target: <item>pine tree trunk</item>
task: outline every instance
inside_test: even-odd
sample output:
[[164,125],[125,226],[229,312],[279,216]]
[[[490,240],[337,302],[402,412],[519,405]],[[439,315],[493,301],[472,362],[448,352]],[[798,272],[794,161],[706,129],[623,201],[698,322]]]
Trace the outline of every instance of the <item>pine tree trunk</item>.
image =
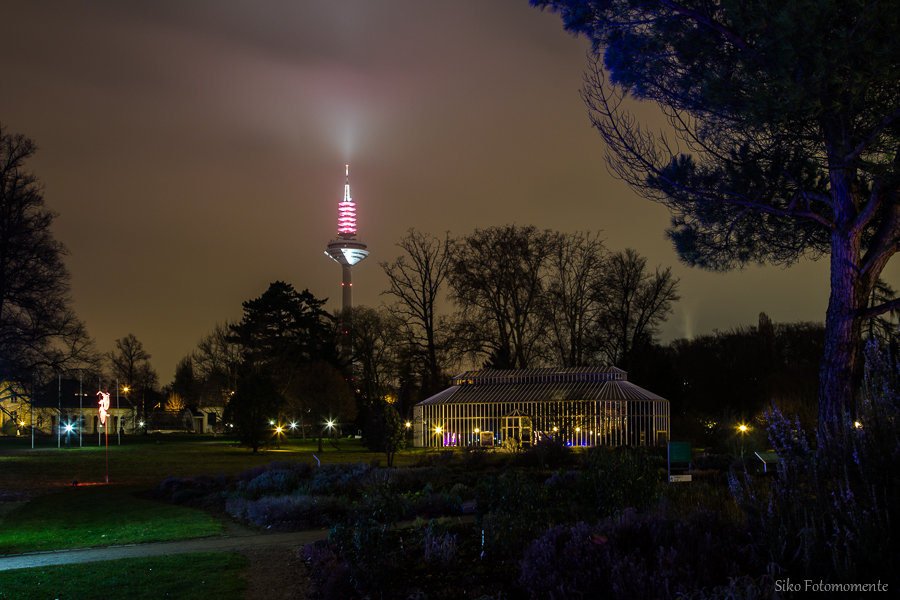
[[847,422],[854,415],[854,393],[861,371],[861,323],[856,312],[864,305],[867,292],[858,272],[859,258],[859,241],[837,231],[832,237],[831,270],[831,294],[826,314],[825,335],[822,361],[820,365],[818,399],[818,445],[820,454],[833,444],[842,445]]

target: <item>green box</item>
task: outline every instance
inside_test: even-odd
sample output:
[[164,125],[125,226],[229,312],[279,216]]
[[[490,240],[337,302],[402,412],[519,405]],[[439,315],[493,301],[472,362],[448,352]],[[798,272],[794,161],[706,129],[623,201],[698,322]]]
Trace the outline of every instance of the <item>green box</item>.
[[685,443],[669,442],[668,447],[669,459],[669,463],[691,463],[691,443]]

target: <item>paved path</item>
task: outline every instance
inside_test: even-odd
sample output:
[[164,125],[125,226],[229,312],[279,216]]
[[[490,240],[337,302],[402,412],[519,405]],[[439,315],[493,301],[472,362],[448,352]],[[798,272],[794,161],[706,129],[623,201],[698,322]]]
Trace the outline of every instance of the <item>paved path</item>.
[[328,529],[283,533],[275,533],[241,536],[235,536],[118,546],[99,548],[63,550],[5,556],[0,558],[0,571],[5,570],[67,564],[114,560],[129,558],[204,552],[223,552],[265,547],[302,545],[327,538],[329,533]]
[[[81,563],[141,557],[206,552],[224,552],[258,548],[303,545],[328,538],[330,529],[325,529],[283,533],[263,533],[241,534],[242,526],[234,525],[239,535],[153,543],[116,546],[101,548],[73,549],[0,556],[0,571],[7,570],[66,564]],[[475,520],[471,514],[455,518],[461,523],[471,523]],[[410,521],[396,524],[400,528],[409,527],[414,523]]]

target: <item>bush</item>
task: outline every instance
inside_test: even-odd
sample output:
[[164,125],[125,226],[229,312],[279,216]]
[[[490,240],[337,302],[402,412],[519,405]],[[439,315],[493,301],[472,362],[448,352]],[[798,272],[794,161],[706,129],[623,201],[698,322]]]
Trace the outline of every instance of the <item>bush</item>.
[[660,491],[660,486],[657,471],[651,460],[642,449],[631,450],[622,448],[614,450],[598,447],[587,453],[583,461],[578,484],[579,497],[590,518],[603,518],[614,514],[627,508],[644,509],[652,504]]
[[897,382],[898,364],[876,344],[870,342],[866,351],[867,365],[858,419],[862,427],[849,422],[843,424],[844,442],[830,439],[825,451],[815,452],[810,447],[799,421],[791,423],[774,407],[768,414],[770,439],[781,459],[772,482],[772,494],[760,494],[750,478],[732,478],[732,490],[751,520],[767,533],[772,552],[780,564],[804,573],[806,577],[838,582],[887,581],[895,588],[900,582],[900,513],[900,480],[895,476],[900,470],[900,387]]
[[414,496],[410,502],[407,516],[419,516],[431,518],[450,515],[456,515],[461,514],[462,508],[462,501],[460,497],[450,494],[428,492],[426,493]]
[[536,464],[541,470],[548,469],[555,469],[560,467],[566,463],[571,453],[571,449],[563,442],[561,438],[541,437],[523,453],[523,460],[528,463]]
[[248,521],[258,526],[281,531],[291,531],[322,527],[347,518],[351,512],[349,503],[345,500],[328,496],[282,495],[264,497],[257,500],[235,497],[228,500],[225,507],[226,512],[236,518]]
[[314,578],[319,592],[322,598],[353,598],[356,594],[351,579],[350,571],[347,562],[336,553],[331,543],[327,540],[321,540],[304,546],[306,557],[312,566],[311,572]]
[[427,528],[421,542],[426,563],[436,563],[445,569],[450,567],[456,556],[457,552],[457,539],[456,535],[451,535],[448,531],[440,532],[436,532],[431,528]]
[[238,482],[238,491],[243,492],[248,496],[254,498],[258,498],[265,495],[280,494],[286,494],[292,491],[299,485],[302,479],[295,471],[277,469],[279,470],[269,470],[262,473],[248,482],[244,481]]
[[697,456],[692,459],[692,468],[699,470],[716,470],[726,472],[729,470],[735,458],[732,454],[705,454]]
[[305,486],[308,493],[315,494],[358,494],[373,470],[372,466],[360,463],[330,464],[325,464],[315,469],[312,478]]
[[511,470],[505,472],[498,477],[491,477],[480,482],[476,488],[476,511],[475,520],[476,528],[484,531],[486,552],[508,556],[517,556],[549,523],[549,513],[542,487],[538,485],[525,473]]
[[764,573],[766,566],[758,545],[752,542],[746,527],[721,520],[715,514],[698,512],[688,520],[669,520],[656,516],[636,516],[633,511],[626,511],[621,519],[610,520],[595,529],[583,523],[553,527],[530,544],[520,564],[519,585],[534,598],[563,599],[601,598],[628,600],[665,598],[703,588],[725,585],[730,575],[737,572]]
[[237,519],[244,520],[248,519],[248,508],[251,502],[249,499],[240,497],[232,497],[226,500],[225,509],[226,513]]

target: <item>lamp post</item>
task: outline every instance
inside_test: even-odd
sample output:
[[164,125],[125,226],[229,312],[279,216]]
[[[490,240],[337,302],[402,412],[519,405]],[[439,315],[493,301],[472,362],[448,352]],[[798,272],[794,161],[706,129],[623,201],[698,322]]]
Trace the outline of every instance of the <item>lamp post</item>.
[[106,450],[106,475],[105,482],[109,484],[108,441],[108,427],[106,423],[110,406],[109,393],[98,391],[97,395],[100,396],[98,411],[101,426],[105,428]]
[[745,435],[749,428],[744,424],[740,424],[738,427],[741,437],[741,457],[743,461],[744,455],[744,447]]
[[65,426],[65,430],[67,434],[67,449],[71,449],[70,440],[70,435],[72,430],[72,426],[71,422]]

